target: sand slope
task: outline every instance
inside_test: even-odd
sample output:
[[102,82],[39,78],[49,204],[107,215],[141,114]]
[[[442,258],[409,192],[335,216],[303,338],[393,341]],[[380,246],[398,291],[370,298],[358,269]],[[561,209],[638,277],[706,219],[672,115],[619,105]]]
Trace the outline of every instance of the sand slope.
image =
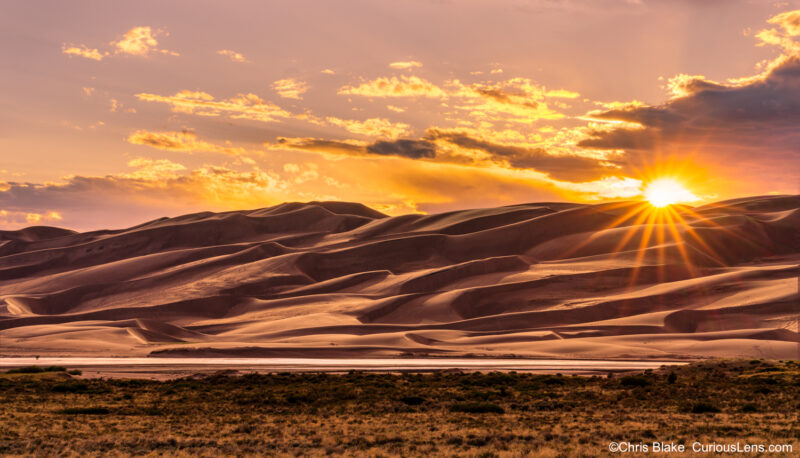
[[56,228],[38,227],[0,233],[0,352],[4,354],[77,354],[182,356],[203,355],[279,356],[512,355],[544,357],[669,358],[718,356],[797,357],[800,260],[800,196],[771,196],[742,199],[697,208],[675,207],[673,217],[644,211],[625,219],[627,212],[645,209],[638,203],[589,205],[541,203],[427,215],[386,216],[359,204],[336,202],[289,203],[252,211],[195,214],[152,221],[126,230],[79,233]]

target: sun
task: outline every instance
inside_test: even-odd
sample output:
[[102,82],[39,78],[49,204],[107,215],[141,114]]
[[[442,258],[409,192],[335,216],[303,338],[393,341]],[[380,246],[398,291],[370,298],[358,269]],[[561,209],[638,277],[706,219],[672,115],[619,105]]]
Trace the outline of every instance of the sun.
[[674,179],[670,178],[660,178],[654,180],[647,184],[644,190],[644,196],[651,205],[658,208],[662,208],[676,203],[689,202],[699,200],[698,197],[688,190],[680,183]]

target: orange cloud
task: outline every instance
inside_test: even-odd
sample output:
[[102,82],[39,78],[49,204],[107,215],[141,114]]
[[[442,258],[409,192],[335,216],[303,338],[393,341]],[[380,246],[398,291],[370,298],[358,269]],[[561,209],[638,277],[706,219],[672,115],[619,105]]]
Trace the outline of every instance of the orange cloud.
[[241,63],[247,62],[247,59],[241,54],[237,52],[230,50],[218,50],[216,54],[227,56],[231,61]]
[[363,121],[351,120],[347,120],[334,117],[327,117],[326,119],[329,123],[343,128],[352,133],[361,135],[394,138],[407,134],[410,129],[410,125],[405,123],[394,123],[385,118],[371,118]]
[[64,54],[77,56],[93,60],[100,61],[104,58],[106,54],[101,53],[98,49],[94,48],[89,48],[85,45],[76,46],[63,44],[62,47],[62,53]]
[[794,10],[781,13],[769,19],[768,23],[781,25],[780,26],[784,29],[787,34],[794,36],[800,36],[800,10]]
[[4,227],[16,227],[36,225],[40,225],[44,223],[54,223],[63,219],[61,213],[54,211],[48,211],[41,213],[21,211],[17,211],[0,209],[0,224]]
[[281,97],[300,100],[303,93],[307,92],[308,88],[307,83],[291,78],[286,78],[274,82],[271,86]]
[[136,97],[144,101],[170,104],[172,111],[205,116],[219,116],[225,113],[233,119],[246,119],[264,122],[273,122],[281,118],[288,118],[292,116],[289,112],[270,102],[266,102],[256,95],[251,93],[239,95],[229,99],[216,100],[213,96],[205,92],[184,90],[170,96],[163,96],[155,94],[145,93],[136,94]]
[[262,153],[255,151],[249,151],[241,147],[223,146],[210,143],[198,140],[197,135],[191,131],[171,132],[152,132],[145,130],[138,130],[127,138],[127,141],[132,144],[142,145],[164,150],[185,152],[189,153],[194,152],[209,152],[233,155],[256,154]]
[[417,97],[440,98],[445,97],[446,93],[440,88],[431,82],[415,76],[406,76],[404,75],[399,78],[395,77],[388,78],[384,77],[378,78],[374,80],[365,82],[357,86],[345,86],[340,88],[338,93],[345,95],[356,95],[370,97]]
[[508,80],[496,83],[481,83],[466,85],[457,80],[450,81],[452,96],[465,101],[455,108],[468,111],[469,115],[477,119],[495,120],[506,119],[516,122],[527,123],[541,119],[562,119],[565,115],[550,108],[545,98],[576,98],[579,94],[570,91],[560,90],[550,91],[526,78],[513,78]]
[[[153,52],[175,56],[179,56],[179,53],[164,49],[159,49],[156,36],[165,32],[158,30],[154,31],[150,26],[139,26],[131,29],[124,34],[119,40],[109,43],[113,50],[113,53],[117,55],[121,54],[137,56],[146,56]],[[93,60],[100,61],[112,53],[108,51],[101,51],[96,48],[91,48],[85,45],[67,45],[66,43],[62,45],[62,53],[72,56],[77,56]]]
[[180,55],[176,52],[157,48],[158,42],[155,37],[163,32],[159,30],[155,31],[149,26],[139,26],[131,29],[123,35],[121,39],[110,43],[115,49],[115,54],[125,54],[137,56],[146,56],[152,52],[157,52],[176,56]]
[[400,61],[396,62],[393,62],[388,65],[392,68],[399,69],[405,69],[418,68],[423,66],[421,62],[415,61]]

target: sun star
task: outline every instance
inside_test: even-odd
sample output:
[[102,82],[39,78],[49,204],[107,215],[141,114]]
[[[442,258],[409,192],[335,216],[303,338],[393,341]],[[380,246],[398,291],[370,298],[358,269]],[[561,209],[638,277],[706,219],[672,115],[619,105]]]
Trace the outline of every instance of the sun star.
[[649,183],[644,190],[644,195],[647,201],[654,207],[661,208],[674,204],[684,202],[690,202],[698,200],[698,197],[688,190],[679,182],[671,178],[660,178]]

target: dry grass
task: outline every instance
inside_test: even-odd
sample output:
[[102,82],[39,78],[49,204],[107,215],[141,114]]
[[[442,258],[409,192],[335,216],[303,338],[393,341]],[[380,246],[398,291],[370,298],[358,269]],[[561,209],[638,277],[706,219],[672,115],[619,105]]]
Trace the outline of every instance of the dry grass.
[[616,378],[489,373],[427,374],[276,374],[210,377],[162,382],[133,380],[83,380],[63,372],[0,375],[0,455],[23,455],[258,455],[443,456],[591,456],[605,454],[609,441],[654,441],[742,443],[792,443],[800,451],[800,365],[794,362],[756,361],[721,361]]

